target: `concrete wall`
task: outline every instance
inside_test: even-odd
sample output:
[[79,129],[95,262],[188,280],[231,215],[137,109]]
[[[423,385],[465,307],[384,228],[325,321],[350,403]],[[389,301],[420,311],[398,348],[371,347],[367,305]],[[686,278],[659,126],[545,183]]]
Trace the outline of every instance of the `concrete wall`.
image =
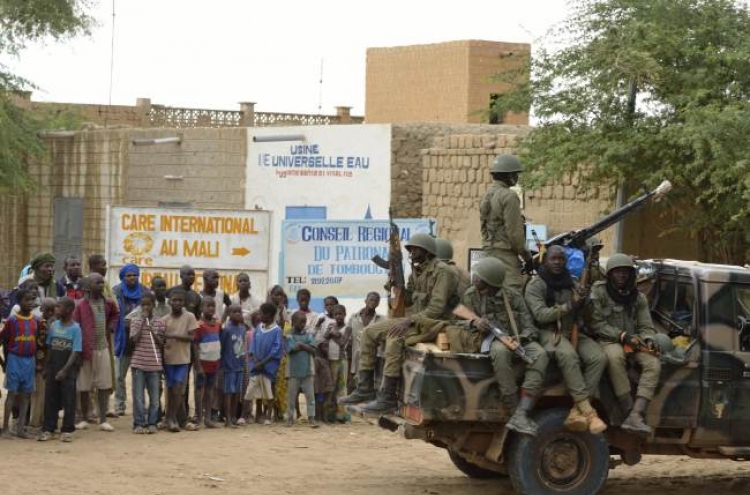
[[[383,48],[370,48],[367,52],[366,97],[366,122],[371,123],[402,123],[409,122],[476,123],[487,121],[483,113],[489,108],[491,95],[508,89],[507,84],[491,81],[492,77],[514,64],[502,55],[530,50],[530,45],[487,41],[469,40],[434,44]],[[506,116],[505,122],[509,124],[528,124],[527,114]]]

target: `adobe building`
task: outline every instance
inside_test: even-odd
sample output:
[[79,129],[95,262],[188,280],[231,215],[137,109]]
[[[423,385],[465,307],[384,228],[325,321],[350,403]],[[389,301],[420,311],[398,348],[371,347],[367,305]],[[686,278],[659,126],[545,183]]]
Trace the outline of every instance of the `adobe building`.
[[[495,95],[508,90],[509,84],[493,80],[497,74],[519,65],[530,52],[530,45],[525,43],[512,43],[477,40],[464,40],[432,44],[367,49],[366,87],[366,122],[371,123],[393,123],[423,122],[452,124],[471,123],[499,123],[489,121],[487,114]],[[502,120],[504,124],[519,125],[528,125],[528,114],[507,114]]]

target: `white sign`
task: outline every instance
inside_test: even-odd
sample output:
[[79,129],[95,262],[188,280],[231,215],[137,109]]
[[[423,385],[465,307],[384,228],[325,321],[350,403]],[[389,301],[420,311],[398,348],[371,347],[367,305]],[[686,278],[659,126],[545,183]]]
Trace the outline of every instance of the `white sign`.
[[[281,222],[287,218],[288,210],[294,207],[298,213],[294,218],[314,218],[304,215],[306,209],[318,219],[339,220],[362,220],[366,218],[387,218],[390,204],[391,180],[391,127],[387,125],[333,125],[329,126],[311,126],[248,128],[248,149],[245,204],[247,208],[260,208],[273,212],[271,239],[271,253],[280,253],[282,249],[281,234]],[[278,271],[276,260],[271,263],[270,281],[279,280],[281,261],[279,258]]]
[[[387,278],[387,270],[379,267],[371,260],[376,255],[388,260],[390,229],[389,222],[380,220],[342,221],[292,221],[283,221],[282,234],[283,244],[281,277],[283,285],[288,294],[293,294],[300,288],[308,288],[316,296],[335,296],[339,298],[355,298],[363,300],[370,291],[381,292]],[[432,233],[436,232],[435,221],[428,219],[394,219],[400,231],[405,273],[408,278],[408,253],[404,248],[404,243],[417,233]]]
[[108,260],[111,265],[120,266],[131,262],[143,268],[178,268],[184,265],[205,268],[262,271],[268,271],[269,261],[270,214],[264,211],[177,209],[127,207],[111,207],[108,220]]

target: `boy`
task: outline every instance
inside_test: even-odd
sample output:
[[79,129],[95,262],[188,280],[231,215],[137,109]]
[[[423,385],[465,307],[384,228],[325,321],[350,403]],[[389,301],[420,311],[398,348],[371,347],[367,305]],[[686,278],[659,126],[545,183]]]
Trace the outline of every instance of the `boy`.
[[327,357],[330,368],[333,388],[327,399],[324,409],[326,420],[332,422],[337,421],[342,423],[348,421],[349,417],[345,410],[343,405],[337,405],[338,398],[346,395],[347,373],[347,363],[344,348],[346,344],[344,340],[346,309],[343,305],[336,304],[331,309],[333,320],[320,335],[322,342],[327,343]]
[[[191,345],[193,341],[193,334],[198,327],[194,313],[184,310],[186,291],[180,287],[172,289],[169,298],[172,312],[164,318],[166,330],[165,336],[164,363],[165,378],[167,389],[167,400],[166,423],[167,429],[171,432],[181,432],[177,417],[186,418],[187,412],[184,405],[185,387],[188,376],[188,369],[191,359]],[[188,431],[195,428],[187,426]]]
[[216,300],[210,296],[204,296],[202,304],[202,316],[194,336],[194,390],[195,407],[197,418],[196,422],[199,427],[204,425],[208,428],[216,428],[216,424],[211,419],[211,410],[221,355],[221,347],[220,336],[221,324],[216,319]]
[[[251,401],[256,399],[256,421],[260,422],[264,415],[263,406],[270,407],[273,400],[273,384],[275,380],[283,353],[282,334],[281,328],[275,322],[277,311],[277,306],[271,303],[263,303],[260,308],[261,323],[256,330],[251,346],[250,357],[251,375],[245,399]],[[270,425],[271,421],[266,409],[263,424]]]
[[28,411],[30,398],[35,389],[35,356],[37,344],[37,335],[40,323],[39,319],[30,313],[37,296],[36,292],[26,291],[19,296],[19,310],[8,317],[0,332],[0,341],[7,352],[5,386],[8,393],[6,398],[2,434],[6,437],[10,436],[9,423],[12,407],[18,400],[19,414],[16,426],[16,435],[20,438],[28,438],[25,429],[25,423]]
[[82,332],[80,326],[71,318],[76,305],[72,298],[63,295],[55,306],[55,312],[58,319],[52,323],[49,329],[46,343],[48,347],[46,362],[45,402],[43,430],[38,440],[43,441],[50,440],[57,427],[60,408],[64,411],[60,440],[64,442],[71,442],[75,426],[76,384],[77,368],[76,363],[78,356],[82,349]]
[[299,389],[302,388],[305,395],[309,425],[316,429],[318,426],[315,420],[314,375],[313,361],[315,352],[313,337],[306,333],[307,319],[305,313],[299,311],[292,314],[292,334],[286,337],[286,350],[288,354],[288,363],[287,410],[286,425],[291,427],[294,423],[294,411]]
[[55,299],[49,298],[43,298],[40,306],[41,314],[41,319],[37,336],[37,349],[35,355],[35,365],[36,371],[35,386],[35,390],[31,397],[30,406],[29,426],[33,428],[39,428],[43,426],[44,416],[45,390],[45,365],[46,359],[48,330],[52,325],[54,320],[56,308],[56,303]]
[[323,341],[322,335],[328,327],[334,320],[333,313],[332,313],[334,306],[338,305],[339,303],[338,299],[334,296],[327,296],[324,300],[324,312],[318,316],[311,332],[315,338],[316,345]]
[[242,388],[245,353],[245,325],[241,306],[237,304],[231,304],[227,311],[228,320],[220,334],[221,344],[221,368],[223,372],[223,382],[225,418],[225,427],[237,428],[237,413],[240,393]]
[[[157,433],[157,425],[159,413],[162,365],[162,356],[165,332],[165,324],[163,320],[156,317],[154,312],[155,298],[152,293],[143,293],[139,313],[130,320],[130,339],[133,344],[133,351],[131,357],[133,412],[133,433],[138,434],[146,433],[151,434]],[[147,390],[149,398],[148,410],[145,406],[145,394]]]
[[298,309],[306,318],[306,323],[305,327],[306,331],[312,335],[314,332],[315,325],[319,315],[309,308],[311,297],[311,293],[306,287],[298,290],[296,297],[299,308]]
[[81,355],[82,361],[76,382],[77,389],[80,394],[81,411],[84,419],[76,425],[76,429],[86,429],[88,425],[90,398],[90,391],[96,388],[99,413],[99,427],[101,431],[110,432],[115,430],[107,421],[108,399],[113,386],[112,359],[110,352],[110,341],[119,319],[119,311],[116,303],[104,295],[107,286],[102,275],[98,273],[92,273],[84,281],[86,296],[77,304],[72,316],[82,329],[82,348]]

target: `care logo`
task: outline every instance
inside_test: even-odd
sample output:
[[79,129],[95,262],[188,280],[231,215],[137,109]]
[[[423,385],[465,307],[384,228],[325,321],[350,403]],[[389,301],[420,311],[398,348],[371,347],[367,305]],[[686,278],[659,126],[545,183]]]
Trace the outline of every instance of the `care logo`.
[[149,234],[142,232],[132,232],[123,240],[123,247],[126,252],[134,256],[141,256],[150,252],[154,246],[154,242],[152,238]]

